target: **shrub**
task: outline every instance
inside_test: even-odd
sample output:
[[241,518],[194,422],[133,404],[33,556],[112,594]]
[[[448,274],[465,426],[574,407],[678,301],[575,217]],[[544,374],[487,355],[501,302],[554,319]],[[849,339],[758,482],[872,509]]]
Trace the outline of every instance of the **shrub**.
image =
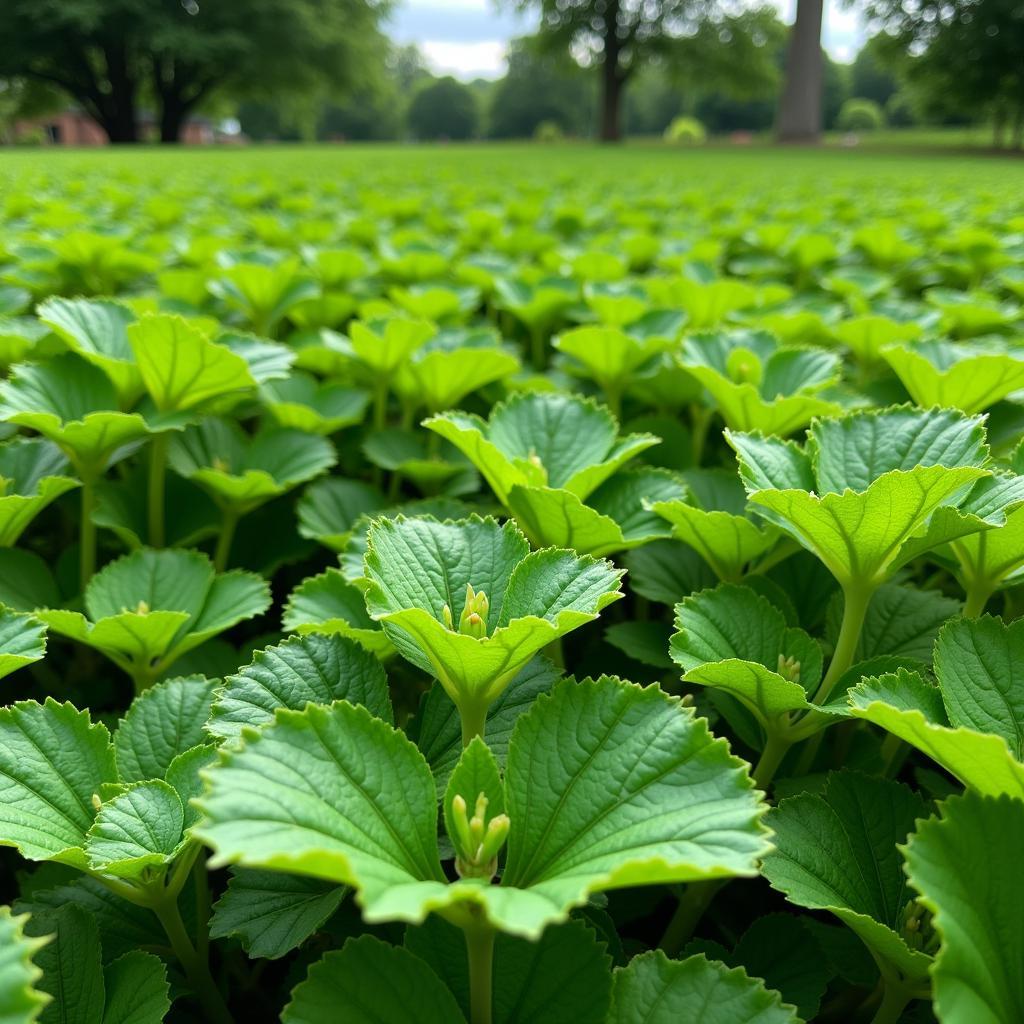
[[558,122],[551,120],[544,120],[537,125],[534,131],[534,140],[538,142],[547,143],[552,143],[560,141],[564,138],[564,131],[562,127]]
[[886,121],[885,115],[880,106],[872,100],[859,98],[853,98],[844,102],[837,119],[837,127],[843,131],[875,131],[885,127]]
[[685,116],[675,117],[665,130],[664,137],[666,142],[677,145],[697,145],[702,144],[706,141],[707,133],[701,122],[694,118]]

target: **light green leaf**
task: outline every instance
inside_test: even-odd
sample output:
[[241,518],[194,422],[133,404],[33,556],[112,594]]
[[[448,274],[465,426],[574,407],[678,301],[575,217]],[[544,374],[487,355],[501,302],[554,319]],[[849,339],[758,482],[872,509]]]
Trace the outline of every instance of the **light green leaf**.
[[208,289],[232,308],[242,311],[255,333],[271,335],[280,321],[294,306],[319,294],[319,288],[315,281],[303,275],[297,259],[288,258],[272,264],[260,262],[238,262],[223,268],[220,277],[209,282]]
[[154,954],[136,949],[111,962],[104,970],[105,1002],[102,1024],[161,1024],[170,1007],[170,988],[164,963]]
[[210,926],[211,939],[237,937],[251,958],[278,959],[299,946],[323,925],[339,906],[347,889],[321,880],[273,871],[232,868],[226,891],[214,905]]
[[823,795],[805,793],[783,800],[768,817],[776,849],[765,858],[761,873],[794,904],[816,910],[828,910],[853,929],[880,962],[909,982],[926,981],[932,957],[912,944],[914,932],[906,928],[910,895],[897,846],[914,828],[916,819],[925,815],[925,801],[902,784],[847,772],[829,774]]
[[85,850],[91,868],[120,878],[135,879],[144,877],[151,868],[164,866],[172,860],[182,839],[184,812],[180,798],[174,788],[161,780],[153,780],[128,786],[101,806],[87,835]]
[[648,1024],[657,1020],[699,1021],[703,1024],[799,1024],[793,1007],[783,1003],[779,993],[766,989],[761,979],[750,978],[742,968],[728,968],[720,962],[707,960],[702,954],[680,961],[669,960],[660,950],[634,957],[627,968],[619,968],[613,973],[612,1005],[607,1024]]
[[317,541],[334,551],[342,551],[347,543],[358,520],[365,514],[378,511],[386,505],[386,499],[377,489],[358,481],[330,477],[315,481],[307,487],[297,506],[300,535]]
[[102,1019],[105,998],[99,932],[96,922],[89,913],[77,906],[71,905],[54,910],[34,913],[26,926],[26,932],[33,936],[52,936],[35,954],[35,961],[44,973],[37,987],[51,997],[38,1019],[41,1024],[95,1024]]
[[173,679],[157,684],[134,699],[114,734],[114,743],[119,774],[124,782],[136,782],[165,778],[168,769],[176,757],[207,739],[204,727],[209,715],[214,696],[214,684],[199,675]]
[[423,425],[441,435],[463,452],[483,475],[500,501],[505,504],[512,486],[546,486],[568,490],[583,500],[627,461],[659,441],[651,435],[618,435],[617,423],[608,410],[590,400],[559,393],[530,392],[516,394],[505,403],[495,406],[488,421],[463,413],[449,413],[426,420]]
[[377,375],[386,379],[390,377],[437,331],[429,322],[395,317],[385,321],[377,320],[366,323],[356,320],[349,325],[349,344],[352,355]]
[[370,400],[370,395],[365,391],[336,384],[321,384],[310,374],[295,371],[290,376],[264,384],[261,389],[261,398],[274,420],[282,427],[313,434],[328,435],[362,421]]
[[[1024,804],[1019,799],[986,797],[970,791],[942,802],[939,816],[921,823],[905,847],[906,868],[910,883],[921,895],[921,902],[933,913],[933,924],[942,941],[932,972],[936,1015],[946,1024],[1004,1024],[1024,1017],[1024,984],[1019,967],[1024,960],[1024,939],[1019,925],[1022,913],[1017,852],[1024,846]],[[964,870],[969,865],[979,866],[980,870]]]
[[144,388],[132,349],[128,341],[127,326],[136,320],[136,314],[124,304],[109,300],[69,299],[52,296],[38,306],[37,315],[76,353],[105,372],[114,385],[123,406],[128,407],[138,398]]
[[391,723],[393,716],[386,675],[377,658],[354,640],[340,636],[312,634],[295,637],[256,653],[251,664],[226,679],[217,694],[208,728],[210,734],[220,739],[238,739],[246,726],[257,727],[273,720],[277,707],[300,710],[308,703],[328,704],[341,699],[365,706],[375,716]]
[[53,860],[83,868],[86,862],[83,846],[95,816],[93,800],[105,784],[118,782],[113,748],[106,726],[91,723],[89,713],[49,698],[43,705],[28,700],[0,709],[0,845],[15,846],[27,860]]
[[56,445],[42,438],[17,438],[0,445],[0,546],[13,546],[25,529],[39,513],[60,496],[79,486],[79,482],[67,475],[68,461]]
[[615,327],[587,325],[563,332],[553,339],[552,345],[571,360],[569,368],[597,382],[604,390],[618,393],[631,375],[668,347],[668,340],[656,336],[637,338]]
[[0,907],[0,1019],[7,1024],[34,1024],[48,1001],[48,995],[37,987],[42,971],[32,960],[47,939],[34,938],[25,934],[24,927],[28,919],[27,915],[13,916],[9,907]]
[[352,1024],[408,1024],[410,1009],[414,1007],[417,1024],[464,1024],[465,1020],[452,994],[424,962],[403,948],[390,946],[369,934],[347,941],[342,949],[329,952],[310,968],[307,979],[295,988],[281,1018],[283,1024],[335,1024],[339,1007],[344,1007],[345,1019]]
[[444,350],[425,351],[408,363],[407,370],[417,403],[433,413],[453,408],[467,396],[485,386],[508,377],[519,370],[520,362],[513,354],[491,343]]
[[129,326],[127,334],[146,388],[160,412],[198,411],[228,398],[238,398],[257,386],[245,359],[226,346],[209,340],[203,333],[178,316],[150,315]]
[[42,660],[46,653],[46,627],[37,617],[17,613],[5,608],[0,607],[0,679],[23,666]]

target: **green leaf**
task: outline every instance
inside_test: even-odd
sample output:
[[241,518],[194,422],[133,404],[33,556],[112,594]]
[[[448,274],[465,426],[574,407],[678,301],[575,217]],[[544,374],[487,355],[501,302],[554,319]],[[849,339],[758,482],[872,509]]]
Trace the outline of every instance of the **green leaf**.
[[90,722],[89,713],[49,698],[43,705],[28,700],[0,709],[0,845],[14,846],[29,860],[54,860],[84,869],[86,861],[83,846],[95,816],[93,800],[105,784],[118,782],[113,748],[106,726]]
[[571,359],[570,368],[595,381],[605,390],[618,391],[632,374],[649,362],[669,345],[667,340],[656,336],[637,338],[615,327],[595,326],[588,325],[563,332],[553,339],[552,346]]
[[296,632],[303,635],[314,633],[334,634],[354,639],[377,657],[384,658],[394,653],[394,646],[379,624],[370,617],[361,591],[347,580],[339,569],[328,569],[322,574],[306,579],[293,590],[287,599],[282,618],[282,628],[287,632]]
[[358,520],[365,514],[378,511],[386,505],[386,499],[377,489],[358,481],[330,477],[315,481],[307,487],[297,506],[300,536],[316,540],[332,550],[339,551],[344,549]]
[[912,933],[906,928],[907,906],[911,899],[897,845],[903,842],[927,808],[919,796],[901,784],[848,772],[829,774],[823,795],[805,793],[782,801],[768,817],[776,849],[764,859],[762,872],[771,884],[797,906],[830,911],[857,933],[878,960],[907,981],[923,982],[927,977],[932,957],[907,942]]
[[742,968],[728,968],[720,962],[707,960],[704,956],[693,956],[681,961],[670,960],[659,950],[636,956],[626,968],[617,969],[613,974],[612,1001],[608,1024],[645,1024],[658,1020],[699,1020],[703,1024],[797,1024],[798,1019],[793,1007],[783,1003],[779,993],[766,989],[762,981],[749,977]]
[[102,1024],[161,1024],[170,1008],[170,992],[166,967],[160,959],[152,953],[137,950],[128,953],[109,964],[104,970],[105,1002]]
[[218,504],[244,513],[327,471],[337,461],[334,447],[327,439],[286,428],[264,429],[251,438],[232,420],[211,418],[173,438],[169,451],[169,462],[174,471],[202,487]]
[[379,320],[366,323],[355,319],[349,326],[349,344],[353,357],[380,377],[386,379],[392,376],[437,330],[428,322],[394,317],[385,321]]
[[[326,707],[310,704],[301,712],[278,709],[274,723],[246,736],[242,748],[222,750],[220,763],[206,773],[209,788],[199,802],[204,818],[195,833],[215,850],[212,866],[232,864],[289,871],[354,886],[367,921],[423,916],[418,900],[444,889],[437,844],[437,794],[430,770],[415,746],[397,731],[365,710],[342,701]],[[372,784],[367,785],[366,770],[371,764],[385,768],[375,769]]]
[[137,318],[132,310],[118,302],[107,300],[71,299],[51,297],[38,306],[37,315],[76,353],[105,372],[114,385],[123,406],[130,406],[139,396],[143,389],[141,377],[128,339],[127,328]]
[[362,421],[370,400],[370,395],[365,391],[336,384],[321,384],[310,374],[296,372],[287,377],[264,384],[261,389],[261,398],[275,421],[282,427],[313,434],[328,435]]
[[970,415],[984,410],[1024,386],[1024,353],[990,344],[953,342],[934,340],[906,346],[892,346],[881,349],[881,355],[892,368],[918,406],[927,407],[956,408]]
[[208,728],[210,734],[220,739],[239,739],[246,726],[257,727],[273,720],[277,708],[300,710],[308,703],[328,704],[341,699],[365,706],[376,717],[391,722],[393,717],[386,675],[379,661],[355,640],[335,635],[312,634],[295,637],[256,653],[251,664],[226,679],[217,694]]
[[113,736],[119,774],[124,782],[136,782],[164,778],[174,758],[206,740],[205,723],[209,717],[214,695],[214,684],[202,677],[194,676],[174,679],[159,683],[135,698]]
[[178,316],[150,315],[129,326],[126,332],[146,388],[160,412],[198,411],[228,398],[240,397],[255,388],[256,382],[245,359],[226,346],[209,340],[203,333]]
[[66,475],[68,461],[55,444],[42,438],[17,438],[0,446],[0,546],[13,546],[28,525],[49,505],[60,496],[79,486],[79,482]]
[[250,958],[278,959],[299,946],[323,925],[339,906],[346,892],[346,888],[317,879],[283,873],[283,872],[232,868],[226,891],[214,905],[210,926],[211,939],[237,937]]
[[307,979],[295,987],[281,1017],[282,1024],[333,1024],[337,1019],[338,1008],[343,1006],[346,1020],[352,1024],[408,1024],[410,1009],[414,1007],[417,1024],[464,1024],[465,1020],[452,994],[424,962],[403,948],[390,946],[369,934],[347,941],[342,949],[329,952],[311,967]]
[[151,868],[162,867],[171,861],[178,850],[184,826],[184,811],[181,800],[173,787],[159,779],[128,786],[101,806],[87,836],[85,847],[90,866],[94,869],[119,878],[134,879],[145,877]]
[[[602,609],[621,595],[619,584],[622,574],[607,563],[553,548],[530,553],[527,541],[510,522],[500,527],[493,519],[474,516],[462,521],[440,523],[430,518],[399,518],[378,520],[371,528],[365,564],[367,608],[406,658],[441,681],[454,699],[490,700],[497,696],[526,663],[548,643],[596,618]],[[481,637],[455,631],[446,624],[444,608],[455,621],[464,607],[467,586],[485,594],[489,604]]]
[[19,614],[8,609],[0,607],[0,678],[26,665],[42,660],[46,652],[46,629],[43,623],[34,616]]
[[[495,937],[492,1022],[499,1024],[606,1024],[611,988],[610,959],[594,930],[581,920],[548,927],[536,942],[501,934]],[[435,914],[419,926],[407,928],[404,947],[428,964],[454,995],[469,1020],[469,978],[464,933]]]
[[220,277],[209,282],[208,287],[212,293],[245,315],[255,332],[270,335],[284,316],[296,305],[319,294],[319,287],[313,280],[302,275],[298,259],[288,258],[270,265],[257,262],[238,262],[223,268]]
[[[1017,853],[1024,842],[1024,804],[1019,799],[985,797],[971,791],[942,802],[939,815],[921,823],[905,848],[906,868],[910,883],[921,895],[921,900],[934,916],[932,922],[942,941],[932,972],[936,1015],[947,1024],[997,1024],[1021,1019],[1024,1014],[1024,984],[1019,967],[1024,958],[1024,940],[1019,924],[1022,912]],[[964,870],[967,865],[984,866],[981,870]]]
[[37,939],[25,934],[24,927],[29,918],[25,915],[13,916],[9,907],[0,907],[0,1019],[7,1024],[34,1024],[48,1001],[46,993],[36,988],[43,971],[32,960],[45,943],[46,939]]
[[414,389],[416,402],[432,413],[453,408],[467,396],[485,386],[508,377],[519,370],[521,364],[516,356],[492,343],[467,346],[452,349],[424,351],[407,364],[407,372]]
[[35,936],[52,936],[35,954],[35,961],[44,973],[37,987],[51,997],[38,1019],[41,1024],[95,1024],[102,1019],[105,997],[98,926],[89,913],[77,906],[67,906],[56,910],[34,914],[26,927],[28,934]]
[[935,647],[935,671],[950,724],[1002,737],[1017,761],[1024,761],[1024,619],[1006,625],[999,619],[986,615],[979,619],[960,618],[944,625]]
[[852,716],[872,722],[927,754],[968,787],[990,795],[1008,794],[1019,798],[1024,797],[1024,764],[1014,758],[1003,737],[966,728],[952,728],[946,715],[941,692],[928,684],[916,673],[902,671],[864,680],[848,693]]
[[671,628],[664,622],[652,620],[637,620],[614,623],[605,630],[605,640],[631,658],[643,664],[662,669],[671,668],[673,663],[668,653]]
[[532,392],[516,394],[505,403],[495,406],[488,421],[463,413],[450,413],[425,420],[423,425],[441,435],[463,452],[482,474],[500,501],[506,504],[512,486],[546,486],[568,490],[583,500],[627,461],[659,441],[651,435],[618,435],[617,423],[608,410],[590,400],[559,393]]
[[627,571],[632,590],[638,595],[661,604],[672,606],[694,591],[714,586],[716,578],[712,570],[693,549],[675,540],[660,540],[625,553],[620,559]]

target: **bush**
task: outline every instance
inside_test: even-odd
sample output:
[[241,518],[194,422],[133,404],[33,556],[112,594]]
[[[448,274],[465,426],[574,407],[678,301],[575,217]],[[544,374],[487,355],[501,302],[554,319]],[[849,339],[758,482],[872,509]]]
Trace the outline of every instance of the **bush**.
[[677,145],[699,145],[706,141],[707,133],[701,122],[691,117],[681,116],[673,119],[664,132],[664,141]]
[[476,99],[471,90],[451,76],[435,80],[420,90],[413,99],[408,112],[408,128],[414,137],[421,140],[433,140],[442,139],[465,140],[473,137],[478,130],[479,114]]
[[545,143],[551,143],[561,141],[564,137],[564,132],[562,127],[558,122],[551,120],[543,120],[535,128],[533,137],[535,141]]
[[883,111],[879,105],[872,100],[860,98],[852,98],[843,103],[837,119],[837,127],[843,131],[851,131],[864,132],[875,131],[885,127],[886,119]]

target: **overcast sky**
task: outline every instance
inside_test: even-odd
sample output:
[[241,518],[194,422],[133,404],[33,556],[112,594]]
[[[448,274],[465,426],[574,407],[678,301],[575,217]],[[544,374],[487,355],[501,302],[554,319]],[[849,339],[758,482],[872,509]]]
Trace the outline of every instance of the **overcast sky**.
[[[400,0],[391,18],[390,36],[400,43],[417,43],[435,72],[452,74],[466,80],[478,77],[499,78],[505,70],[504,58],[509,40],[532,31],[535,21],[533,15],[521,16],[507,9],[498,10],[492,0]],[[844,61],[852,59],[864,38],[858,14],[842,7],[836,0],[827,0],[823,34],[825,47],[834,59]],[[772,0],[780,9],[786,22],[792,20],[796,0]]]

